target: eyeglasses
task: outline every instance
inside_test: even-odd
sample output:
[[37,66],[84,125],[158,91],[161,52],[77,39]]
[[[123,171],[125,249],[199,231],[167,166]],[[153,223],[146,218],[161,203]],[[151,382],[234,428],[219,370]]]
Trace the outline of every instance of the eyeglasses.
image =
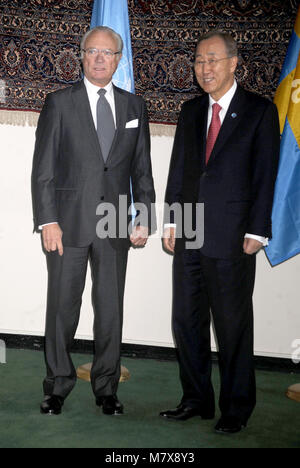
[[112,51],[108,49],[100,50],[96,48],[90,48],[86,49],[82,49],[83,52],[87,54],[88,57],[94,57],[100,54],[109,59],[110,59],[114,58],[112,57],[121,53],[120,51],[116,52],[112,52]]
[[228,56],[230,57],[227,57],[219,59],[211,59],[207,61],[203,61],[196,58],[195,62],[195,66],[201,66],[208,65],[213,68],[214,67],[216,66],[218,62],[232,58],[232,56]]

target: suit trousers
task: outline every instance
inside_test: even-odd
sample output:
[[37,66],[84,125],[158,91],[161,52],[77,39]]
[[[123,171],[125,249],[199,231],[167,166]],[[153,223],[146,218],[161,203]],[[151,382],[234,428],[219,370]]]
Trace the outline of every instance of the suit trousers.
[[233,260],[217,259],[205,257],[199,250],[187,250],[175,254],[173,269],[174,288],[173,327],[177,348],[183,394],[182,402],[188,406],[197,408],[206,413],[215,413],[215,400],[211,377],[212,368],[210,327],[212,314],[218,347],[221,384],[219,404],[222,416],[235,417],[242,423],[246,423],[256,405],[256,389],[253,356],[253,311],[252,298],[255,279],[256,257],[243,254],[238,258]]
[[91,373],[91,381],[93,390],[96,397],[111,395],[116,393],[120,377],[120,360],[123,318],[123,303],[128,249],[118,250],[113,249],[109,240],[97,238],[92,244],[86,247],[64,247],[64,253],[61,258],[57,251],[47,253],[48,281],[48,288],[45,343],[45,357],[47,369],[47,376],[44,381],[44,395],[50,395],[54,394],[66,398],[75,385],[77,377],[75,368],[70,355],[70,351],[79,321],[83,293],[85,285],[88,262],[90,262],[92,281],[92,301],[94,312],[94,358]]

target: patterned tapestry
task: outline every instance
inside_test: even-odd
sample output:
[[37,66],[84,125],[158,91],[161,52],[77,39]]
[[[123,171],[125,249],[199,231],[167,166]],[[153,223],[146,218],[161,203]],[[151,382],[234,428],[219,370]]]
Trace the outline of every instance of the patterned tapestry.
[[[175,124],[183,101],[201,93],[201,89],[197,86],[192,69],[194,50],[199,34],[214,28],[230,31],[239,43],[240,62],[237,74],[238,81],[246,88],[270,98],[274,95],[290,36],[295,22],[298,0],[232,0],[228,1],[214,0],[128,0],[130,16],[136,90],[147,102],[151,122],[158,124]],[[91,16],[93,0],[0,0],[0,108],[7,112],[1,112],[0,122],[35,124],[47,93],[72,84],[81,79],[81,68],[79,56],[79,40],[89,27]]]

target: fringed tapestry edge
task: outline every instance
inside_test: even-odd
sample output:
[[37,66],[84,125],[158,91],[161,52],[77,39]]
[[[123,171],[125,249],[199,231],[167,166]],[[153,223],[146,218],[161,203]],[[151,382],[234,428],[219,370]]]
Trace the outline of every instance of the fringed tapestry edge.
[[20,110],[10,110],[0,109],[0,125],[21,126],[25,127],[27,126],[32,127],[36,127],[39,117],[39,112],[28,111]]
[[[26,111],[22,110],[10,110],[0,109],[0,125],[19,126],[28,127],[36,127],[38,122],[39,116],[39,112]],[[154,123],[150,123],[150,132],[152,137],[174,137],[176,129],[176,125]]]

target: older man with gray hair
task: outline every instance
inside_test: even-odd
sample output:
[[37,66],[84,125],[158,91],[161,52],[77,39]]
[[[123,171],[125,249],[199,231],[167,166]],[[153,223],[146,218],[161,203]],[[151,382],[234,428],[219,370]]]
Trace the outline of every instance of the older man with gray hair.
[[253,353],[253,296],[256,267],[256,254],[268,241],[272,234],[271,218],[273,197],[279,157],[280,137],[277,107],[267,99],[244,90],[236,81],[235,74],[238,62],[237,44],[227,32],[213,30],[200,37],[196,49],[194,66],[196,78],[205,94],[185,103],[180,114],[171,162],[166,194],[166,204],[191,204],[194,210],[189,225],[196,225],[196,204],[204,204],[204,242],[202,247],[189,249],[186,239],[177,237],[176,232],[180,226],[167,227],[164,234],[164,247],[174,254],[174,279],[173,328],[177,346],[183,397],[177,408],[163,411],[160,415],[166,420],[183,421],[197,416],[212,420],[215,416],[215,396],[211,378],[212,369],[210,328],[212,315],[218,344],[221,386],[219,401],[221,417],[215,427],[216,433],[229,434],[240,432],[247,424],[256,404],[256,389]]
[[[76,372],[70,356],[70,350],[77,328],[88,263],[90,262],[93,283],[92,298],[95,319],[94,324],[95,355],[91,372],[91,381],[97,405],[103,409],[103,413],[113,415],[123,413],[123,406],[116,397],[120,373],[120,358],[123,312],[123,299],[129,245],[140,247],[146,244],[148,236],[155,227],[150,225],[151,204],[155,202],[150,153],[149,123],[145,103],[141,98],[113,86],[112,79],[121,59],[123,46],[122,38],[112,28],[98,27],[87,32],[81,43],[81,54],[85,80],[70,87],[48,95],[38,123],[32,175],[32,193],[35,231],[41,231],[48,267],[48,294],[45,341],[45,352],[47,375],[44,381],[44,400],[41,406],[42,414],[60,414],[65,400],[76,383]],[[131,230],[124,230],[124,221],[130,226],[131,185],[134,202],[144,207],[143,225],[136,224]],[[109,207],[113,208],[117,225],[99,228]]]

